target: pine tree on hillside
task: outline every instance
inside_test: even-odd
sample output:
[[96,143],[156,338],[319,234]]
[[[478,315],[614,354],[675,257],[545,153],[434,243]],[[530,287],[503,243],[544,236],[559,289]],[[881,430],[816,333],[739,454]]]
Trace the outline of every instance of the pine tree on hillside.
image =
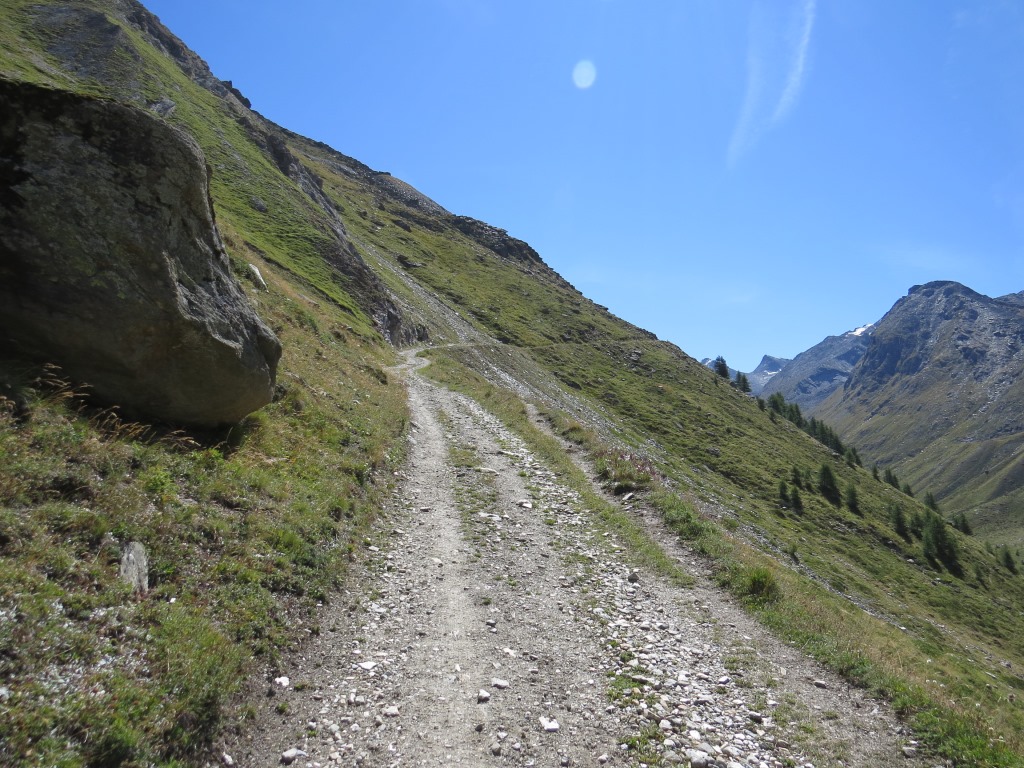
[[961,512],[953,517],[952,522],[953,526],[967,536],[973,535],[973,531],[968,520],[967,519],[965,513]]
[[804,508],[802,498],[797,487],[794,487],[790,495],[790,501],[793,509],[798,513],[802,513]]
[[924,522],[922,541],[924,555],[931,563],[942,563],[947,569],[956,574],[960,573],[959,553],[955,538],[945,520],[935,512],[929,512]]
[[830,466],[823,463],[819,469],[818,482],[818,490],[823,496],[835,506],[839,506],[841,499],[841,493],[835,476]]
[[889,509],[891,522],[895,531],[900,537],[909,542],[911,539],[911,531],[904,511],[902,507],[896,504],[892,504]]
[[856,486],[851,482],[847,487],[845,497],[846,506],[855,514],[860,515],[862,514],[860,508]]
[[728,380],[730,377],[729,369],[724,357],[719,356],[714,360],[713,367],[714,372],[719,376]]
[[1018,573],[1018,566],[1009,548],[1004,546],[1002,553],[1002,563],[1011,573],[1016,574]]

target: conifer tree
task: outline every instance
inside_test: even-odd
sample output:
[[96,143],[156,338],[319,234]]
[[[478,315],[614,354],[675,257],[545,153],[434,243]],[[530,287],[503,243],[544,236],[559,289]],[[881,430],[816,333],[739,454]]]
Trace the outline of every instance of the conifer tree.
[[798,513],[802,513],[804,508],[802,498],[797,487],[794,487],[790,495],[790,499],[793,509]]
[[1009,548],[1004,546],[1002,553],[1002,560],[1003,564],[1011,573],[1016,574],[1018,573],[1018,569],[1017,564]]
[[955,538],[949,531],[949,527],[944,519],[934,512],[929,512],[924,522],[924,529],[922,539],[924,556],[933,563],[940,562],[948,568],[952,573],[958,573],[960,569],[958,549]]
[[819,469],[818,480],[818,490],[826,499],[836,506],[839,506],[841,499],[841,494],[834,474],[829,464],[823,463]]
[[903,507],[893,503],[890,507],[890,517],[893,527],[897,534],[905,540],[910,542],[911,534]]
[[965,513],[962,512],[954,516],[952,523],[955,528],[966,535],[973,535],[973,531],[966,517]]
[[845,497],[845,502],[850,511],[857,515],[861,515],[856,487],[852,482],[847,487]]

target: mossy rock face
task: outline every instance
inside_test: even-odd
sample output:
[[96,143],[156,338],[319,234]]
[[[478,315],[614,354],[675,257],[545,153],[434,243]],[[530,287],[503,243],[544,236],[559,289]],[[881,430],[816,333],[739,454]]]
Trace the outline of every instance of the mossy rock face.
[[0,341],[24,354],[58,364],[73,379],[90,384],[96,396],[133,412],[176,423],[206,426],[234,422],[271,401],[281,346],[272,331],[259,319],[230,272],[229,261],[216,228],[208,188],[208,170],[201,151],[189,137],[140,109],[30,85],[0,81]]

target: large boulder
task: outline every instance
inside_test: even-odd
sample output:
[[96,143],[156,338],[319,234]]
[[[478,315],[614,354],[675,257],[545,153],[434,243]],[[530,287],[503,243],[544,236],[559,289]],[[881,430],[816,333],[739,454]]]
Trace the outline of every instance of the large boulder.
[[228,258],[216,228],[209,192],[209,172],[200,149],[191,138],[148,113],[129,106],[0,79],[0,345],[58,365],[74,380],[89,383],[95,396],[133,413],[181,424],[208,426],[234,422],[271,401],[281,347],[275,335],[258,317],[230,272]]

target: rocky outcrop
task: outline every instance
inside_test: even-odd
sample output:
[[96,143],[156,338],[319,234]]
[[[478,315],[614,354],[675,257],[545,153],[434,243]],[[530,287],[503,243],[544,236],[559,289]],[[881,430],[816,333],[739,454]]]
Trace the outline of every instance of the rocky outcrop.
[[1021,304],[1012,300],[989,298],[953,281],[937,281],[912,288],[879,323],[873,335],[873,342],[847,385],[848,390],[861,396],[892,383],[896,376],[911,377],[925,371],[929,377],[986,381],[982,403],[993,400],[1002,383],[1018,378],[1024,358],[1024,325]]
[[126,546],[123,551],[119,569],[119,578],[131,587],[132,591],[138,594],[144,594],[149,590],[148,567],[148,556],[144,546],[136,540]]
[[450,221],[455,228],[488,249],[504,258],[515,262],[538,265],[543,264],[541,258],[533,248],[523,241],[509,235],[506,231],[467,216],[452,216]]
[[217,231],[208,190],[208,168],[194,141],[142,110],[29,85],[0,81],[0,343],[18,352],[57,363],[73,378],[91,385],[96,396],[132,412],[176,423],[204,426],[233,422],[271,401],[281,344],[255,313],[230,272],[228,258]]

